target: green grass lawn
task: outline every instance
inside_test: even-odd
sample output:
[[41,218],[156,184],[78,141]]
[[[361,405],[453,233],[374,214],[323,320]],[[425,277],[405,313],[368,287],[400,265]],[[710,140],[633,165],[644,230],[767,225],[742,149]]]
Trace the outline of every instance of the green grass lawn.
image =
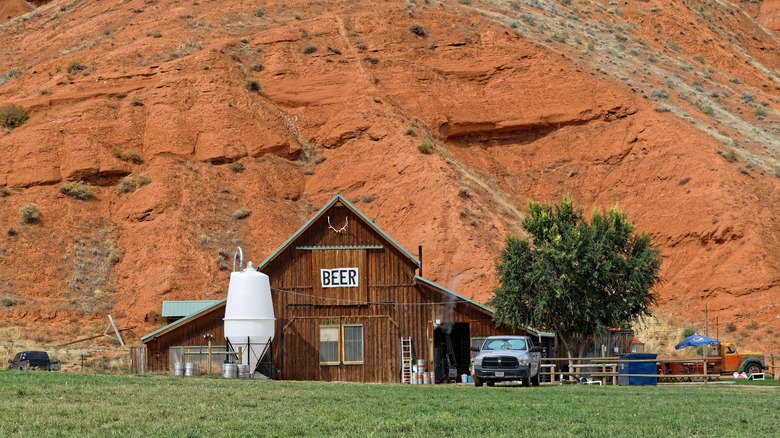
[[745,388],[732,385],[628,387],[567,385],[532,388],[506,387],[376,385],[337,383],[225,380],[213,378],[179,378],[164,376],[138,376],[0,371],[0,436],[191,436],[426,436],[661,436],[666,437],[687,436],[776,436],[780,422],[780,388],[759,386]]

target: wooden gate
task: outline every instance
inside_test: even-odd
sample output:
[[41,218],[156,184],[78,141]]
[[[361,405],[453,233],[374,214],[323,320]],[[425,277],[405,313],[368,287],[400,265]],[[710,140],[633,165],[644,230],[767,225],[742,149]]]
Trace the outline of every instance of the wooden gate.
[[146,348],[145,344],[140,346],[130,346],[130,374],[142,374],[146,373]]

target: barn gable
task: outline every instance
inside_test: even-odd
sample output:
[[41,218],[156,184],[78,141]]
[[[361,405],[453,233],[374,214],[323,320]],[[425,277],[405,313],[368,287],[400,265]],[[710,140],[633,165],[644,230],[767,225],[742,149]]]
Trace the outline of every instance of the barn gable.
[[[282,253],[290,248],[296,241],[301,240],[314,224],[320,221],[326,221],[329,229],[335,231],[337,235],[348,237],[343,239],[322,239],[310,248],[315,249],[340,249],[346,246],[353,248],[364,247],[361,249],[381,249],[381,244],[359,244],[359,237],[347,231],[350,217],[358,219],[374,233],[373,239],[366,240],[371,242],[383,240],[402,254],[413,264],[419,268],[421,262],[399,244],[360,211],[338,193],[329,201],[297,231],[292,235],[278,248],[261,263],[257,267],[257,271],[262,271]],[[341,206],[349,212],[330,211],[335,207],[337,211]]]

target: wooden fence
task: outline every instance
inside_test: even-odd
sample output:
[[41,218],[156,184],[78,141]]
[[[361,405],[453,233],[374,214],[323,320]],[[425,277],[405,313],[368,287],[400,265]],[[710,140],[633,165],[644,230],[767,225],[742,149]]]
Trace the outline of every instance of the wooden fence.
[[[704,358],[680,359],[626,359],[615,357],[593,357],[577,358],[564,357],[562,358],[542,358],[542,368],[549,371],[542,371],[541,375],[550,376],[550,383],[556,383],[556,376],[561,381],[578,382],[583,381],[588,384],[598,382],[602,384],[610,383],[614,385],[618,383],[618,377],[645,377],[656,378],[660,381],[673,382],[696,381],[700,380],[706,384],[709,380],[720,380],[720,375],[707,372],[706,362],[713,361]],[[662,364],[662,370],[670,370],[673,372],[660,374],[620,373],[617,367],[621,364],[629,364],[632,363],[652,363],[669,364],[668,368]],[[572,365],[573,370],[561,371],[558,362],[579,362]]]

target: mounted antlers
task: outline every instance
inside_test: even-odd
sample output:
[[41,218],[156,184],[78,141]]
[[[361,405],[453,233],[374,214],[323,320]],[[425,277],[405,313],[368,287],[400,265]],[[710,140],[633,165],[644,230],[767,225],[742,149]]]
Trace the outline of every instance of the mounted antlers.
[[348,223],[348,216],[346,219],[345,224],[342,228],[338,229],[334,228],[331,224],[329,215],[327,218],[329,226],[330,229],[339,234],[340,234],[346,230]]

